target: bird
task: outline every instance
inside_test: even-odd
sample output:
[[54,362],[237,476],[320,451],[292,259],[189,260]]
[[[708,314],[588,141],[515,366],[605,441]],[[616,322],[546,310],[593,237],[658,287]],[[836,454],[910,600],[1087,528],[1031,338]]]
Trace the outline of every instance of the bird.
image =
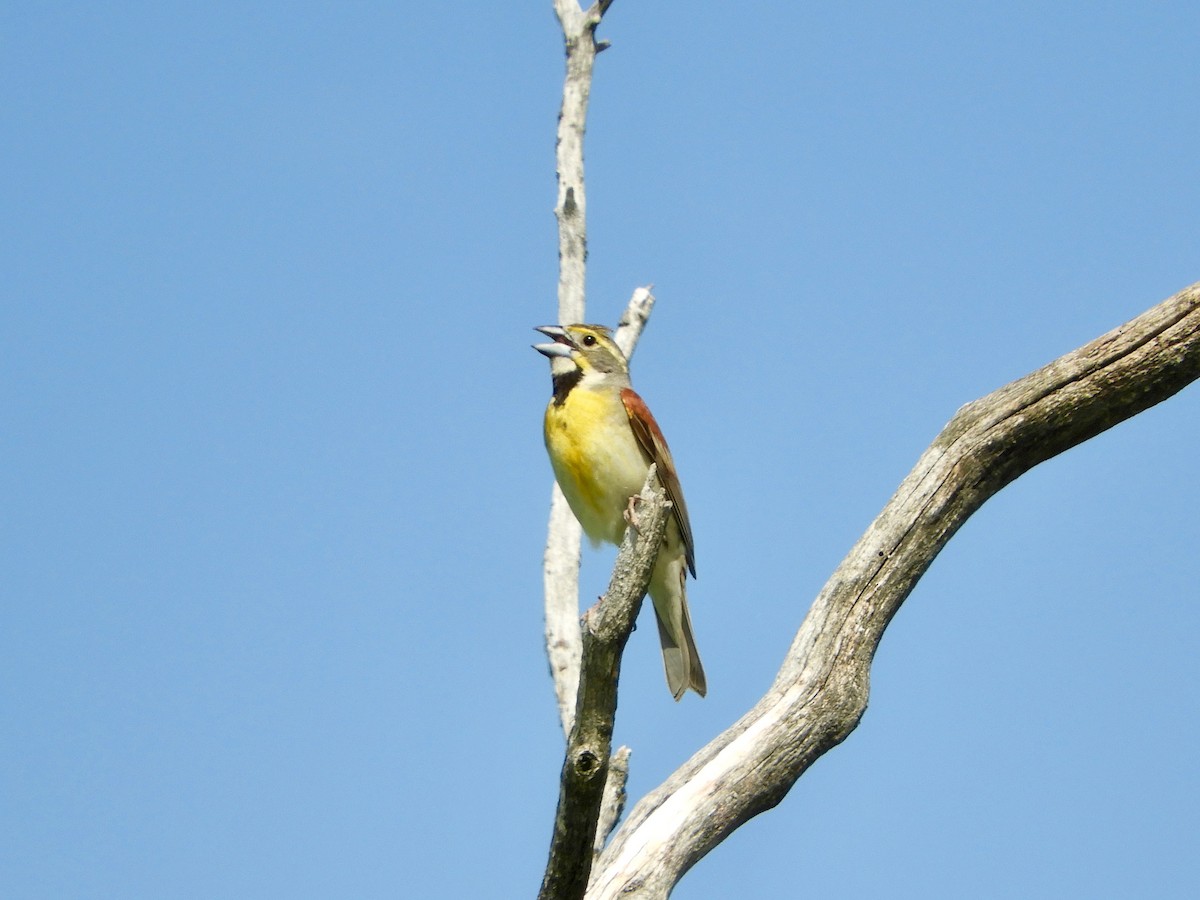
[[686,593],[686,575],[696,576],[692,530],[675,465],[663,433],[643,399],[632,389],[627,358],[615,342],[611,330],[601,325],[574,324],[534,329],[552,340],[532,347],[550,359],[553,393],[544,415],[544,439],[555,477],[574,515],[593,544],[604,542],[620,545],[625,532],[631,499],[642,489],[650,464],[654,464],[672,510],[648,588],[656,616],[667,683],[674,698],[679,701],[689,688],[702,697],[707,693],[706,679],[695,642]]

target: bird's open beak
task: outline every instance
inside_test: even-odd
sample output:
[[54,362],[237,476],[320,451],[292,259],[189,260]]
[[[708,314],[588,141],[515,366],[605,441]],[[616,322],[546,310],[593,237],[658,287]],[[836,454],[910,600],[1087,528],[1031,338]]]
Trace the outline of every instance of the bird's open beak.
[[551,338],[554,343],[535,344],[531,346],[540,353],[552,359],[559,357],[570,357],[573,348],[573,344],[564,329],[558,326],[543,326],[535,328],[535,330]]

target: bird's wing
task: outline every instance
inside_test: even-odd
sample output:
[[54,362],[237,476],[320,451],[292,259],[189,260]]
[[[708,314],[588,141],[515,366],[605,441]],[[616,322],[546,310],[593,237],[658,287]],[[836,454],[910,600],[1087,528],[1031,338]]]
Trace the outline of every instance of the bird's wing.
[[637,441],[650,461],[656,464],[659,478],[668,498],[673,503],[673,513],[684,543],[687,565],[692,577],[696,577],[693,541],[687,510],[679,480],[670,451],[662,432],[646,404],[638,394],[630,388],[622,388],[621,398]]

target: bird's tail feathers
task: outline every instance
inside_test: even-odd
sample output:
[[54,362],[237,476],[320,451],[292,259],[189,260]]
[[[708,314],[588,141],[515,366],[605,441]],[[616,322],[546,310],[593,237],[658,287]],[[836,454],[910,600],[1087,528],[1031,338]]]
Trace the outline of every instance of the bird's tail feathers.
[[693,690],[702,697],[706,695],[707,687],[706,678],[696,646],[686,596],[684,574],[681,569],[678,595],[673,594],[668,598],[653,598],[667,682],[674,698],[678,701],[689,688]]

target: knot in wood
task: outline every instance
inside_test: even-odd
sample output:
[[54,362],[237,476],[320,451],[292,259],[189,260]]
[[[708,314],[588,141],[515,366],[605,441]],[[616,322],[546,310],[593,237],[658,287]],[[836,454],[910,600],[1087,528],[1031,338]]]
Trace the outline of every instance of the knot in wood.
[[583,748],[577,752],[574,761],[574,768],[578,776],[590,780],[603,770],[603,763],[599,756],[591,749]]

